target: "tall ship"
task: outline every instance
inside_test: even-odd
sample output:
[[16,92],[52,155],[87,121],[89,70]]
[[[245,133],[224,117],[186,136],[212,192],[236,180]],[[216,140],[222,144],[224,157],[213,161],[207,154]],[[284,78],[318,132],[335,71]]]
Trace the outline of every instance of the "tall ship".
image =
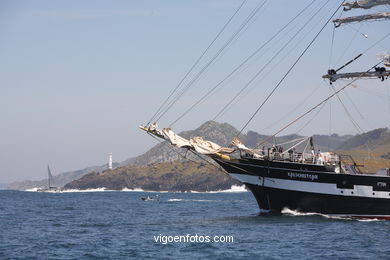
[[[380,55],[378,63],[363,71],[345,73],[341,71],[360,58],[361,53],[340,68],[330,69],[322,76],[333,88],[333,92],[306,112],[289,122],[280,130],[253,148],[248,147],[236,136],[227,148],[199,137],[187,139],[178,135],[170,128],[159,129],[156,123],[149,123],[139,127],[149,134],[166,141],[173,146],[185,149],[199,156],[205,156],[224,169],[229,175],[243,183],[253,194],[261,211],[281,212],[285,208],[302,212],[310,212],[343,217],[373,218],[390,220],[390,173],[388,168],[379,169],[375,172],[369,173],[361,171],[363,166],[356,162],[350,155],[331,152],[323,152],[318,150],[312,137],[304,137],[282,143],[271,143],[275,136],[285,129],[333,98],[338,98],[338,94],[358,80],[367,79],[385,81],[389,75],[390,57],[387,53]],[[351,2],[343,1],[327,22],[333,24],[336,31],[350,23],[361,23],[369,21],[386,22],[390,17],[390,13],[387,12],[341,17],[357,10],[368,11],[376,7],[390,8],[390,1],[382,0],[367,0]],[[275,87],[275,91],[302,56],[306,55],[306,51],[322,31],[323,27]],[[336,90],[332,85],[339,80],[347,80],[346,84]],[[169,97],[163,104],[158,111],[162,111],[170,106]],[[271,93],[252,116],[250,121],[274,92]],[[342,11],[339,18],[334,18],[339,11]],[[389,35],[389,31],[382,33]]]

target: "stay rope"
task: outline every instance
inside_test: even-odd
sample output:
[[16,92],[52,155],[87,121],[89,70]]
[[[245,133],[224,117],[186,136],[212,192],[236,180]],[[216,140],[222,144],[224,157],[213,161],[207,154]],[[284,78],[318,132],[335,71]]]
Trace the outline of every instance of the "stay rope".
[[241,25],[225,43],[217,52],[190,81],[177,95],[174,99],[171,100],[169,104],[166,105],[166,107],[157,118],[156,121],[159,121],[172,107],[194,84],[200,77],[223,52],[239,34],[255,16],[268,0],[263,1],[259,3],[255,8],[249,15]]
[[[353,80],[346,85],[341,88],[330,95],[325,99],[300,116],[298,117],[282,128],[275,133],[264,141],[258,145],[257,144],[256,148],[263,144],[264,143],[270,140],[283,131],[304,117],[308,114],[309,114],[313,111],[332,98],[349,86],[350,86],[359,79],[357,78]],[[365,72],[364,73],[368,72],[384,61],[380,61],[380,62],[376,64]]]
[[274,93],[296,65],[318,37],[330,21],[339,10],[344,2],[346,1],[344,0],[343,0],[341,4],[339,6],[330,17],[311,41],[309,44],[300,55],[289,69],[266,98],[262,103],[256,110],[242,128],[237,136],[243,132],[243,131],[249,124],[268,100]]
[[[305,11],[315,2],[318,0],[314,0],[302,10],[293,18],[277,32],[269,39],[258,48],[236,67],[226,76],[212,88],[199,99],[190,107],[185,111],[175,120],[170,124],[170,128],[172,126],[176,123],[182,118],[186,115],[198,105],[202,102],[208,97],[218,88],[225,82],[230,78],[240,69],[246,64],[254,57],[266,46],[282,32],[294,21]],[[223,109],[214,117],[213,121],[214,120],[222,113],[224,109]],[[226,105],[225,108],[226,110]]]
[[153,120],[160,112],[169,100],[182,84],[184,81],[197,65],[207,52],[212,46],[230,23],[237,14],[241,9],[243,7],[247,0],[243,0],[242,2],[232,15],[220,30],[211,42],[194,63],[177,85],[163,102],[152,117],[151,118],[147,124],[149,125]]

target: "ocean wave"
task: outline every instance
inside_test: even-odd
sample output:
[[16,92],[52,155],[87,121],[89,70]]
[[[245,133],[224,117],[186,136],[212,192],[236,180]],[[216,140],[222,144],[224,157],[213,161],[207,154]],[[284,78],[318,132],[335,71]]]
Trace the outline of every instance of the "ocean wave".
[[[99,192],[110,191],[110,192],[114,191],[121,192],[119,191],[126,192],[143,192],[164,193],[236,193],[245,192],[249,191],[245,188],[245,185],[240,186],[236,185],[232,185],[230,189],[213,191],[207,191],[203,192],[197,191],[188,191],[183,192],[179,191],[174,192],[168,191],[160,191],[144,190],[141,188],[128,188],[126,187],[121,190],[114,190],[108,189],[104,187],[88,189],[73,189],[44,191],[43,192],[59,193],[82,192]],[[38,187],[33,187],[35,188],[26,189],[25,191],[35,192],[39,191],[43,191]]]
[[[288,208],[284,208],[281,212],[283,215],[296,216],[320,216],[328,218],[332,218],[332,216],[324,214],[313,212],[301,212],[294,210],[292,210]],[[337,216],[336,218],[338,218]]]
[[23,190],[25,191],[32,192],[36,192],[40,189],[42,188],[35,187],[33,188]]
[[248,192],[248,191],[245,186],[245,185],[240,186],[236,185],[232,185],[230,189],[223,190],[211,191],[202,192],[196,191],[192,191],[191,189],[190,193],[235,193]]
[[45,190],[41,188],[37,187],[33,187],[35,188],[26,189],[23,191],[32,192],[36,192],[55,193],[62,193],[81,192],[98,192],[109,191],[113,191],[115,190],[110,190],[105,188],[105,187],[90,189],[69,189],[51,190]]
[[136,188],[130,189],[126,187],[124,188],[120,191],[129,192],[146,192],[144,190],[140,188]]
[[169,199],[166,201],[171,202],[184,201],[186,200],[184,199]]
[[362,222],[371,222],[382,221],[382,220],[375,218],[366,218],[360,217],[362,218],[357,217],[340,215],[329,215],[320,213],[312,212],[305,212],[307,213],[296,211],[297,210],[292,210],[288,208],[284,208],[281,212],[283,215],[294,216],[318,216],[330,219],[347,220],[352,220]]
[[191,202],[221,202],[221,200],[213,200],[197,199],[179,199],[174,198],[166,200],[169,202],[176,202],[180,201],[187,202],[193,201]]
[[109,191],[113,191],[115,190],[110,190],[104,187],[99,187],[101,188],[84,189],[70,189],[62,190],[61,192],[67,193],[78,192],[100,192]]

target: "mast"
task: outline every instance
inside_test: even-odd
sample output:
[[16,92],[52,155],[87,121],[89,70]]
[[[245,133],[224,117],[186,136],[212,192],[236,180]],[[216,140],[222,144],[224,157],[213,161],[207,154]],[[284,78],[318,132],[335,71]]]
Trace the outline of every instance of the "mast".
[[348,11],[354,8],[370,9],[371,8],[375,6],[382,5],[390,4],[390,0],[360,0],[362,1],[347,2],[342,4],[343,7],[344,5],[344,11]]
[[[336,27],[338,27],[342,24],[356,22],[385,19],[390,19],[390,12],[385,12],[381,13],[369,14],[365,15],[355,16],[343,18],[334,19],[333,21]],[[390,0],[364,0],[360,1],[348,2],[342,4],[344,7],[344,11],[348,11],[354,8],[369,9],[375,6],[386,5],[390,5]]]
[[334,19],[333,21],[336,27],[338,27],[343,24],[348,23],[365,21],[374,20],[386,19],[390,19],[390,12],[385,12],[381,13],[371,14],[343,18]]
[[[358,72],[342,73],[338,74],[338,71],[342,69],[357,59],[362,56],[362,53],[356,57],[348,62],[337,70],[333,69],[329,69],[327,74],[321,77],[325,79],[329,79],[331,84],[337,80],[341,78],[380,78],[382,81],[390,75],[390,71],[387,71],[385,67],[375,67],[373,71]],[[386,19],[390,19],[390,12],[382,12],[384,13],[379,13],[356,16],[334,19],[333,22],[336,28],[344,24],[355,22],[360,22],[374,20]],[[342,4],[344,7],[344,11],[348,11],[354,8],[369,9],[375,6],[386,5],[390,5],[390,0],[364,0],[360,1],[348,2]],[[382,59],[384,66],[390,66],[390,59],[388,55],[384,55]]]
[[360,72],[343,73],[337,74],[334,70],[330,70],[329,69],[328,74],[322,76],[322,78],[327,79],[329,79],[331,83],[336,81],[337,79],[344,78],[380,78],[383,82],[389,75],[390,77],[390,72],[388,69],[387,71],[385,67],[376,67],[375,70],[376,71]]

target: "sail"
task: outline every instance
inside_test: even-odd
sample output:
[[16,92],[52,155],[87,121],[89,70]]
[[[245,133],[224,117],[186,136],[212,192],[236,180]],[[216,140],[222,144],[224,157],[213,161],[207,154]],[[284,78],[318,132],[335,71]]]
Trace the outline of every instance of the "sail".
[[172,128],[164,128],[162,131],[163,135],[167,137],[171,144],[175,146],[180,148],[185,147],[191,147],[190,141],[174,133],[171,129]]
[[48,166],[48,186],[50,190],[51,184],[53,181],[53,177],[51,173],[49,165]]
[[234,149],[225,147],[222,147],[219,145],[210,141],[205,140],[201,137],[194,137],[190,139],[190,142],[195,151],[201,154],[205,154],[207,155],[221,153],[230,153],[234,152]]
[[390,67],[390,54],[383,54],[385,55],[381,55],[385,66]]
[[344,7],[344,11],[348,11],[354,8],[356,8],[369,9],[375,6],[382,5],[390,5],[390,0],[360,0],[362,1],[347,2],[342,4]]
[[379,13],[364,15],[350,17],[334,19],[333,21],[336,27],[338,27],[343,24],[355,22],[367,21],[371,20],[390,19],[390,12],[382,12],[384,13]]
[[194,137],[189,140],[173,132],[171,128],[165,128],[162,130],[158,129],[157,125],[155,124],[152,126],[140,126],[141,129],[149,133],[161,138],[169,141],[173,145],[179,148],[186,148],[197,152],[201,154],[210,155],[214,155],[223,156],[220,154],[230,154],[236,150],[232,148],[223,147],[217,144],[207,140],[205,140],[201,137]]
[[257,158],[262,158],[262,156],[258,154],[256,150],[255,149],[251,149],[245,146],[238,138],[234,138],[231,143],[231,145],[235,147],[241,151],[242,151],[251,155],[252,157]]

